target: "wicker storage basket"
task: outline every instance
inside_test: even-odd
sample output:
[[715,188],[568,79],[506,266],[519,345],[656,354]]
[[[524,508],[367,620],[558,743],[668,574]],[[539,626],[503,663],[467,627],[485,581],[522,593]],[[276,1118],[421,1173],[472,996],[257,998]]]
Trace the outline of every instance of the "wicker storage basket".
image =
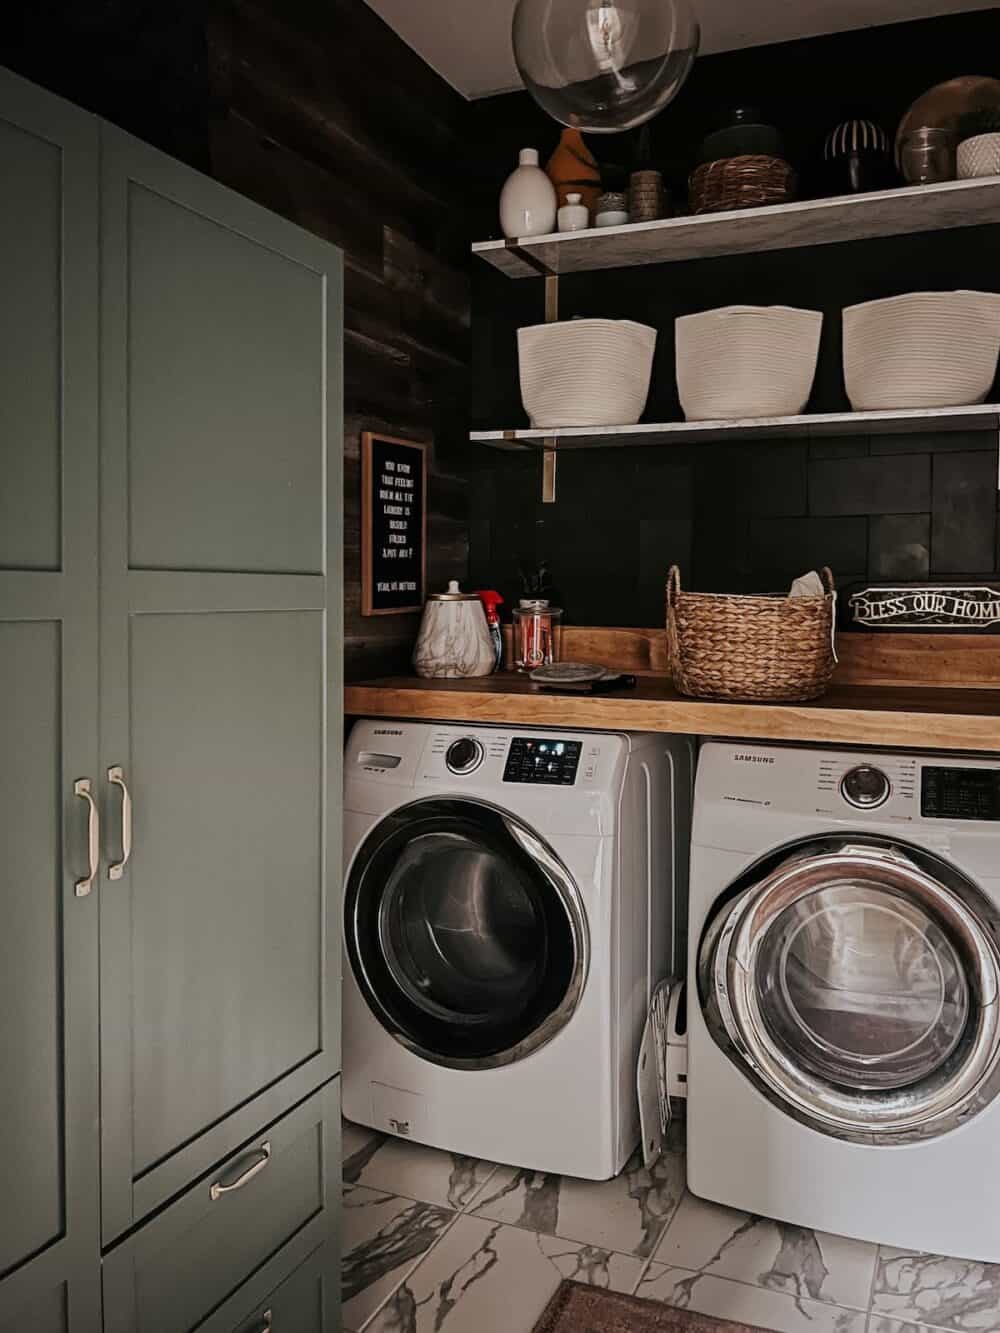
[[742,155],[705,163],[695,169],[689,179],[689,200],[692,213],[698,214],[762,206],[787,202],[794,197],[796,182],[795,174],[790,164],[780,158],[764,155]]
[[679,568],[672,566],[668,575],[666,616],[669,662],[675,688],[686,696],[747,701],[803,701],[819,697],[829,685],[835,662],[833,647],[835,599],[833,576],[828,568],[822,569],[825,596],[791,598],[783,594],[754,596],[681,592]]

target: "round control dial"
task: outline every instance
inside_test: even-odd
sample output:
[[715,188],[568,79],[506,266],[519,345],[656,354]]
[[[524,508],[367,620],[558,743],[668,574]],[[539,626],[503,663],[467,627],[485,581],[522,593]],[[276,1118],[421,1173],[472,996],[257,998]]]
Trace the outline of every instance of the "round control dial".
[[478,740],[468,737],[463,737],[453,742],[448,748],[446,754],[446,765],[450,772],[460,775],[469,774],[479,767],[484,757],[484,750],[482,745]]
[[873,809],[879,807],[888,799],[891,792],[891,785],[887,776],[879,769],[870,765],[860,765],[850,770],[844,775],[840,786],[841,794],[848,803],[858,809]]

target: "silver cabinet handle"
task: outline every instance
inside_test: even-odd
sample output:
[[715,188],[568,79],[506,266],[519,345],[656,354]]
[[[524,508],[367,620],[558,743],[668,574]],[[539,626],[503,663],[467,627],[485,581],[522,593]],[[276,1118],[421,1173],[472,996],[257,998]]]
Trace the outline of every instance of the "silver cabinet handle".
[[269,1309],[263,1312],[259,1333],[271,1333],[272,1327],[272,1311]]
[[271,1152],[270,1142],[266,1141],[256,1151],[259,1155],[258,1159],[230,1184],[226,1185],[220,1179],[212,1184],[209,1191],[211,1200],[215,1201],[224,1195],[242,1188],[264,1169],[270,1160]]
[[74,889],[76,897],[86,897],[90,892],[98,872],[100,849],[99,814],[93,796],[90,778],[80,778],[74,782],[74,794],[88,803],[88,837],[89,869],[88,875],[75,881]]
[[106,771],[109,782],[120,787],[122,795],[122,815],[121,836],[122,856],[120,861],[111,864],[108,869],[108,878],[112,881],[121,880],[131,855],[132,847],[132,799],[124,778],[122,766],[113,766]]

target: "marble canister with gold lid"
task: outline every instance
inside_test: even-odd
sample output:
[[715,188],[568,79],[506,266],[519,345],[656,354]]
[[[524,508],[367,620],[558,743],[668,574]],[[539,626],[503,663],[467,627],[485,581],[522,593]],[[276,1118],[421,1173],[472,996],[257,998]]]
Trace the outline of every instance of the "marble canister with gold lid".
[[414,669],[419,676],[429,678],[468,678],[490,675],[496,664],[495,649],[479,594],[461,592],[458,581],[452,580],[446,592],[430,595],[427,600],[413,658]]

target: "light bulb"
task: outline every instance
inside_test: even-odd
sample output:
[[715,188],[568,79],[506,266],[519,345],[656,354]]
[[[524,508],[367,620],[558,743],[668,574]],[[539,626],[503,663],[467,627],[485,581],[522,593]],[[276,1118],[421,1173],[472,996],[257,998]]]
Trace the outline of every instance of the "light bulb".
[[538,103],[558,122],[591,133],[613,133],[633,128],[652,118],[669,103],[683,84],[697,55],[700,28],[687,0],[518,0],[513,17],[512,36],[514,57],[526,87]]

